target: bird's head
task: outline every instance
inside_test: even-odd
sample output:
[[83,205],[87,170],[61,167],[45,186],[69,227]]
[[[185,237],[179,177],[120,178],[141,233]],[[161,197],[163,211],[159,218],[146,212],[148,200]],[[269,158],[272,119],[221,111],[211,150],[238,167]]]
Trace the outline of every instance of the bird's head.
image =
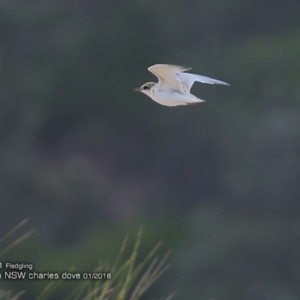
[[150,92],[155,85],[157,83],[152,82],[148,82],[144,84],[141,87],[133,89],[135,90],[133,91],[141,92],[149,96]]

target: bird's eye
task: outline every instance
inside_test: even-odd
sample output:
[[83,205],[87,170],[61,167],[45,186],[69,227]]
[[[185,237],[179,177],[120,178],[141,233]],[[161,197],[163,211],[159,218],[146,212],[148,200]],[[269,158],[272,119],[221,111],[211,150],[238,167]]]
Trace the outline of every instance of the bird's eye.
[[148,88],[149,87],[145,86],[143,88],[144,90]]

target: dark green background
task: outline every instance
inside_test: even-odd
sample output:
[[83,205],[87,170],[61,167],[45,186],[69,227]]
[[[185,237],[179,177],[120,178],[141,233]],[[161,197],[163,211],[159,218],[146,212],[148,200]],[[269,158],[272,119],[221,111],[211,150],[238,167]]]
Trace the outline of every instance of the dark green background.
[[[92,269],[98,259],[113,260],[127,231],[133,238],[140,226],[144,225],[143,253],[161,239],[165,240],[164,249],[173,248],[172,266],[152,291],[154,297],[164,296],[175,289],[180,291],[176,299],[275,300],[295,300],[300,298],[300,28],[299,1],[243,0],[178,0],[110,1],[82,0],[40,1],[2,0],[0,6],[0,236],[26,217],[30,218],[29,228],[36,228],[36,233],[24,244],[2,259],[32,262],[37,270],[65,270],[71,266]],[[164,108],[142,94],[132,92],[134,87],[156,79],[146,68],[155,63],[172,63],[192,67],[194,72],[229,82],[231,87],[195,84],[192,92],[207,102],[196,107]],[[16,290],[27,289],[24,299],[34,299],[38,284],[1,281],[0,290],[8,285]]]

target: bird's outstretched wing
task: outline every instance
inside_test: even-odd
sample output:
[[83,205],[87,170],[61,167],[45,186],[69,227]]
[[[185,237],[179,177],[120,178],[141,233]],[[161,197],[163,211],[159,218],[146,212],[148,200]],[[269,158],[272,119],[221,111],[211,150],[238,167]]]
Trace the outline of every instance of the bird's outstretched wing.
[[148,68],[149,71],[155,75],[158,79],[159,80],[158,85],[159,89],[167,91],[174,91],[174,90],[178,91],[182,93],[187,93],[186,86],[182,84],[181,79],[178,75],[185,71],[190,69],[191,68],[186,68],[182,66],[175,65],[161,64],[157,64]]
[[208,84],[214,84],[229,85],[228,83],[215,79],[208,77],[200,75],[187,73],[178,73],[177,76],[180,80],[182,85],[184,85],[187,90],[190,91],[191,88],[195,81]]

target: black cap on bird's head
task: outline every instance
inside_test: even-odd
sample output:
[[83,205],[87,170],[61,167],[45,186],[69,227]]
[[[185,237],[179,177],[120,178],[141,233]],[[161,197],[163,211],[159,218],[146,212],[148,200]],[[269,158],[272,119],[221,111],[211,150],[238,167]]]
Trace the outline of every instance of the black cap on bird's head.
[[154,82],[148,82],[144,84],[140,87],[138,88],[133,89],[135,90],[133,91],[142,92],[146,92],[150,90],[155,84]]

